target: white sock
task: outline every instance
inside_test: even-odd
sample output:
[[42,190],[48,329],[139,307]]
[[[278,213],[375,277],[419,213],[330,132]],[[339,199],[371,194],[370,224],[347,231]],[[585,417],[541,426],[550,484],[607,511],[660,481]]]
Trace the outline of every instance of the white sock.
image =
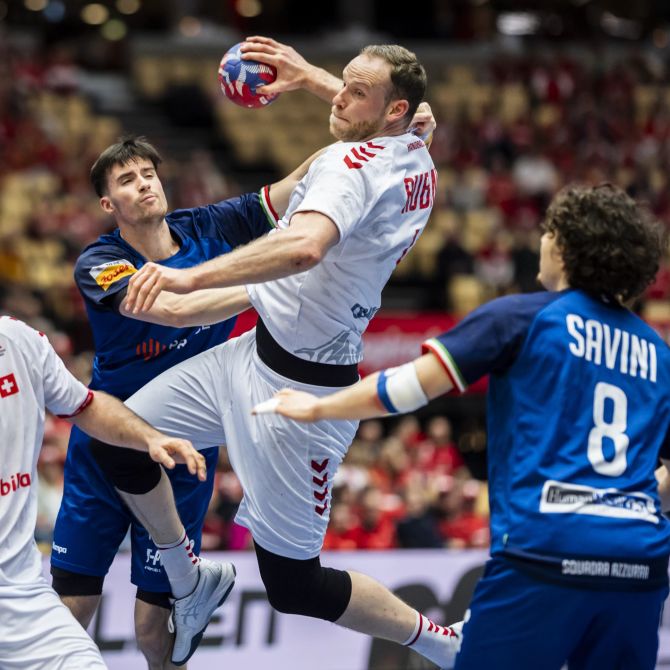
[[155,544],[160,551],[161,561],[169,580],[174,598],[179,599],[193,592],[198,582],[198,566],[200,559],[193,551],[193,543],[184,531],[183,537],[178,542],[167,545]]
[[411,648],[443,669],[453,668],[456,654],[460,646],[460,634],[450,627],[440,626],[416,611],[417,619],[413,632],[403,644]]

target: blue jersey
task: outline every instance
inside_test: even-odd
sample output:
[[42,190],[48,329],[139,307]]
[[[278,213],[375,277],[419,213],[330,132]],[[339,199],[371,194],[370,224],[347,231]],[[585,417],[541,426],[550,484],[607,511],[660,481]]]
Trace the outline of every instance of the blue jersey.
[[[670,349],[647,324],[623,307],[590,296],[580,290],[507,296],[480,307],[452,330],[426,343],[425,347],[438,356],[459,389],[490,372],[487,418],[492,555],[556,557],[560,573],[645,579],[647,568],[634,559],[659,559],[658,580],[665,579],[661,560],[670,555],[670,524],[661,513],[654,473],[659,455],[670,458]],[[633,559],[623,565],[609,559]],[[603,558],[582,561],[574,557]]]
[[[81,254],[76,265],[75,280],[84,298],[96,346],[96,353],[91,388],[104,390],[124,400],[167,368],[225,341],[233,328],[234,318],[209,327],[174,328],[146,323],[120,314],[118,308],[126,292],[129,278],[147,261],[116,232],[101,237]],[[89,437],[75,426],[71,433],[66,464],[63,500],[54,531],[54,550],[51,557],[52,567],[79,574],[104,577],[127,531],[131,525],[132,564],[131,579],[142,590],[154,592],[170,592],[169,582],[159,562],[159,554],[147,533],[132,517],[112,486],[102,475],[88,448]],[[205,207],[175,211],[165,217],[171,233],[180,246],[178,253],[159,263],[174,268],[187,268],[206,261],[267,233],[271,227],[256,193]],[[168,472],[180,516],[194,545],[194,552],[199,553],[203,520],[211,497],[219,447],[213,446],[202,451],[207,463],[208,481],[199,484],[181,464]]]
[[[180,328],[153,324],[124,316],[118,312],[118,307],[127,290],[129,279],[147,260],[130,246],[117,231],[102,236],[82,252],[75,266],[75,280],[84,299],[95,342],[95,353],[91,388],[103,390],[124,400],[165,370],[182,361],[225,341],[234,327],[235,318],[210,326]],[[203,207],[173,211],[165,217],[173,237],[181,245],[178,253],[158,263],[173,268],[185,268],[195,266],[263,235],[273,226],[264,212],[257,194],[246,195]]]

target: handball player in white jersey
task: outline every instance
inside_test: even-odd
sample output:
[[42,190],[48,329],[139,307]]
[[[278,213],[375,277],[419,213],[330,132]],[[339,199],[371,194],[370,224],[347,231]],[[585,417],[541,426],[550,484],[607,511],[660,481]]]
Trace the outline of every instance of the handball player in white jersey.
[[174,467],[173,455],[188,464],[190,471],[204,480],[204,460],[188,442],[162,435],[131,412],[117,399],[99,392],[93,393],[70,374],[43,334],[10,317],[2,316],[0,320],[0,506],[0,667],[4,670],[98,670],[106,667],[95,644],[51,588],[42,574],[41,557],[34,540],[37,511],[37,487],[36,466],[44,432],[45,408],[73,422],[92,435],[111,443],[149,452],[151,457],[169,467]]
[[[287,211],[274,232],[226,255],[190,269],[176,270],[148,262],[130,281],[126,307],[136,313],[149,309],[162,288],[183,294],[202,287],[246,285],[251,302],[260,316],[257,329],[186,361],[156,378],[126,402],[133,410],[168,433],[190,438],[197,448],[224,442],[245,493],[236,520],[251,531],[264,584],[271,604],[280,611],[322,618],[363,633],[408,645],[442,667],[451,667],[459,637],[453,630],[432,623],[368,576],[321,567],[319,556],[329,516],[333,477],[355,434],[357,421],[326,421],[303,427],[275,415],[251,416],[252,407],[286,386],[322,395],[358,381],[357,363],[362,359],[362,335],[380,305],[381,291],[395,267],[416,241],[428,221],[436,190],[436,172],[425,143],[410,131],[410,122],[425,93],[426,73],[414,54],[397,45],[368,46],[344,68],[342,87],[332,100],[330,131],[339,142],[325,149],[293,192]],[[210,616],[212,604],[198,594],[197,572],[187,561],[165,566],[170,581],[192,571],[195,590],[188,599],[176,602],[173,614],[176,635],[173,662],[184,662],[195,649]],[[168,527],[161,515],[166,479],[146,492],[123,496],[155,539],[185,541],[183,527]],[[286,47],[266,38],[253,38],[247,55],[272,63]],[[105,469],[121,492],[124,480],[111,468]]]

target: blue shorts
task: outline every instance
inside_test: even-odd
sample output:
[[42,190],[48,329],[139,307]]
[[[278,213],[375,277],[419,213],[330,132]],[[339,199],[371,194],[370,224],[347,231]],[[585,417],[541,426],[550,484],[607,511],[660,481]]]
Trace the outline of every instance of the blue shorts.
[[[143,526],[137,522],[93,459],[88,448],[88,436],[73,426],[65,468],[64,492],[54,531],[51,562],[53,566],[79,574],[104,577],[129,529],[132,553],[131,582],[141,589],[152,592],[170,592],[170,587],[155,546]],[[185,465],[177,465],[173,471],[166,471],[171,481],[178,510],[189,537],[193,541],[196,553],[200,552],[202,527],[212,494],[219,447],[212,447],[201,451],[207,463],[207,482],[200,482],[188,472]]]
[[658,645],[658,632],[663,604],[668,594],[667,586],[655,590],[641,591],[592,590],[541,581],[520,571],[502,558],[492,558],[487,564],[484,575],[477,585],[463,632],[463,642],[455,663],[455,670],[480,670],[484,668],[503,670],[559,670],[567,661],[569,670],[655,670]]

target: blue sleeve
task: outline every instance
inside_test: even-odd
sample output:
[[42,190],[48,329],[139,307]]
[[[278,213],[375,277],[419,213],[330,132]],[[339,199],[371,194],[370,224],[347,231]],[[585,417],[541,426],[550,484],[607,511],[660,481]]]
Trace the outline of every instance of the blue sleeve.
[[555,294],[545,293],[508,296],[494,300],[478,308],[449,331],[424,343],[424,351],[429,351],[436,355],[445,368],[456,388],[462,391],[481,377],[489,373],[502,374],[513,364],[522,346],[530,326],[539,311],[552,299]]
[[189,210],[177,210],[170,215],[170,219],[179,220],[188,214],[192,216],[193,224],[200,237],[213,237],[224,240],[233,248],[247,243],[268,233],[272,228],[271,218],[266,213],[263,207],[258,193],[250,193],[226,200],[213,204]]
[[128,252],[121,248],[110,245],[102,245],[85,250],[78,259],[74,271],[75,281],[84,299],[98,306],[113,309],[117,311],[120,300],[127,290],[129,278],[137,271],[136,266],[128,256]]

